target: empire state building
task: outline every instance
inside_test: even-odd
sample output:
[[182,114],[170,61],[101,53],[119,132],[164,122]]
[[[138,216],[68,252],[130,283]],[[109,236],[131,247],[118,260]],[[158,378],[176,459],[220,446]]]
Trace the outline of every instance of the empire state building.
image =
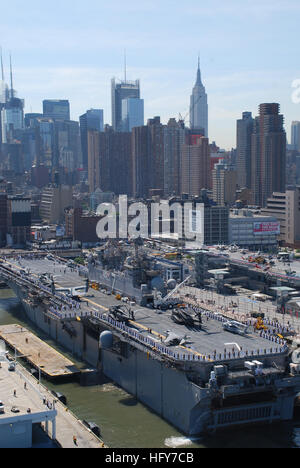
[[198,60],[198,64],[197,77],[195,85],[191,96],[190,109],[190,129],[204,129],[204,133],[205,137],[208,137],[208,109],[207,96],[204,85],[202,83],[201,79],[200,64],[200,60]]

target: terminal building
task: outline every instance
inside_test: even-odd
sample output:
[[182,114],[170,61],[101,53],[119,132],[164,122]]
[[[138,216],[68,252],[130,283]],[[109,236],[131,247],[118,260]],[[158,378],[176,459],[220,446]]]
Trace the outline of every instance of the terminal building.
[[280,234],[280,224],[277,218],[273,216],[266,216],[254,214],[248,210],[232,210],[230,214],[229,223],[229,243],[244,248],[251,250],[259,250],[266,251],[276,249],[278,242],[278,238]]
[[280,231],[279,242],[283,245],[295,248],[299,248],[300,244],[300,187],[298,186],[291,190],[287,190],[284,192],[274,192],[270,198],[267,201],[266,207],[261,210],[261,213],[265,216],[276,216],[276,217],[280,223]]

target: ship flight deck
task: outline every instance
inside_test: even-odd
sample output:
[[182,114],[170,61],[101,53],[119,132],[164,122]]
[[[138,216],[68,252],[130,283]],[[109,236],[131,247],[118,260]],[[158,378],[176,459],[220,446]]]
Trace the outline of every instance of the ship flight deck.
[[[271,338],[268,334],[254,332],[253,327],[249,327],[249,332],[245,336],[234,334],[223,329],[224,318],[207,310],[202,315],[202,327],[189,327],[175,323],[171,319],[171,311],[162,312],[157,310],[136,305],[132,308],[134,312],[134,320],[129,321],[128,326],[137,330],[154,341],[163,343],[170,332],[184,340],[184,345],[171,347],[181,354],[204,356],[210,360],[213,356],[230,355],[240,352],[244,355],[254,355],[280,353],[283,345],[279,340]],[[53,276],[57,290],[65,288],[84,287],[85,278],[80,276],[77,269],[68,267],[65,263],[59,260],[50,260],[46,258],[37,259],[26,255],[26,260],[21,258],[8,258],[5,264],[16,272],[26,268],[30,270],[24,277],[37,279],[43,274],[47,273]],[[74,312],[79,315],[96,312],[107,317],[110,307],[123,305],[113,295],[90,289],[86,296],[81,299],[80,310]]]

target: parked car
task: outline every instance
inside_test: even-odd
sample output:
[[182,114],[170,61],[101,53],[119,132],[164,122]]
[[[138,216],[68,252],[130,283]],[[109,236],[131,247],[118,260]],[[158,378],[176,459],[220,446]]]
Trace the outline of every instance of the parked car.
[[12,372],[15,371],[16,363],[14,362],[10,362],[8,366],[8,370]]
[[19,413],[20,411],[18,407],[14,406],[11,408],[11,412],[15,413]]

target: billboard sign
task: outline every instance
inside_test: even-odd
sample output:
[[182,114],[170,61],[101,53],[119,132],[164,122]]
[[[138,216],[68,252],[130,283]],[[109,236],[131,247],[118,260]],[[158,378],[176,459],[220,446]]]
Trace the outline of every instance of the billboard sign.
[[280,223],[278,222],[257,222],[255,223],[254,224],[254,235],[279,235],[280,233]]

